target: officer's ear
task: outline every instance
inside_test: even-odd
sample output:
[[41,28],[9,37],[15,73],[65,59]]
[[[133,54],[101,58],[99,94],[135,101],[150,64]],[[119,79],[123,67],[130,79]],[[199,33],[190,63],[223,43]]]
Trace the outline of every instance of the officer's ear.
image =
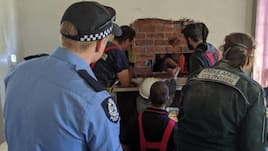
[[98,52],[100,51],[103,52],[106,46],[108,39],[107,37],[96,41],[96,47],[95,51]]

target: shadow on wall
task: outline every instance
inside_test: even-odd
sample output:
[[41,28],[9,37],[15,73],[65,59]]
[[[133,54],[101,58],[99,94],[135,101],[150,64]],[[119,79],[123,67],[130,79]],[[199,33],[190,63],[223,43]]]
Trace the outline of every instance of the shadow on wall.
[[[3,129],[4,126],[3,119],[3,115],[2,108],[3,110],[1,98],[0,96],[0,143],[4,142],[5,138],[4,137],[4,127]],[[0,151],[2,151],[1,148]]]
[[3,111],[4,98],[5,94],[4,85],[4,76],[6,75],[9,68],[8,65],[8,63],[4,62],[0,62],[0,144],[5,140],[4,135],[4,126]]

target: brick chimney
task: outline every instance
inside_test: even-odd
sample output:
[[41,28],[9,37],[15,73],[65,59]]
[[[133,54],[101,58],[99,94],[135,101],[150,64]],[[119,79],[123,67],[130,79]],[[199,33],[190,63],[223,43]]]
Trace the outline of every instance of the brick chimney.
[[185,22],[190,21],[186,19],[176,20],[178,21],[167,20],[155,18],[145,18],[143,19],[138,19],[133,22],[131,26],[136,30],[136,36],[133,42],[133,47],[132,51],[134,51],[135,57],[135,71],[136,75],[141,76],[146,76],[152,72],[150,66],[150,61],[154,60],[155,54],[166,53],[183,53],[188,51],[186,45],[184,38],[180,34]]

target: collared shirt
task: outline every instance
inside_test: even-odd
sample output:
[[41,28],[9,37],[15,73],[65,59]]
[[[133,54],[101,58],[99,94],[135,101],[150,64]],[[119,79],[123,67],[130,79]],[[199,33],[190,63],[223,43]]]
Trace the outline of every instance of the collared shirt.
[[[77,72],[79,70],[86,70],[90,76],[96,79],[88,64],[78,56],[71,52],[63,48],[57,48],[51,56],[26,61],[18,65],[13,71],[9,73],[5,80],[6,95],[4,111],[5,123],[5,132],[8,145],[10,151],[103,151],[107,150],[112,151],[122,151],[119,139],[119,118],[117,110],[108,92],[104,91],[96,92],[85,80],[81,78]],[[108,115],[115,114],[112,119]]]

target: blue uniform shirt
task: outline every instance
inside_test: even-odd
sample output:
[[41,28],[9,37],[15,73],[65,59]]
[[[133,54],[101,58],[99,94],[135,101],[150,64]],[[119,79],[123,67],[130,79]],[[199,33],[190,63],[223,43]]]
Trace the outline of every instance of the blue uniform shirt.
[[21,63],[12,71],[8,74],[5,80],[6,94],[4,111],[5,123],[5,132],[8,145],[10,151],[109,151],[122,151],[119,139],[119,115],[115,104],[108,92],[104,91],[97,92],[93,89],[94,85],[89,84],[76,72],[79,70],[86,70],[91,77],[96,78],[86,62],[72,52],[62,48],[57,48],[51,56],[34,59]]

